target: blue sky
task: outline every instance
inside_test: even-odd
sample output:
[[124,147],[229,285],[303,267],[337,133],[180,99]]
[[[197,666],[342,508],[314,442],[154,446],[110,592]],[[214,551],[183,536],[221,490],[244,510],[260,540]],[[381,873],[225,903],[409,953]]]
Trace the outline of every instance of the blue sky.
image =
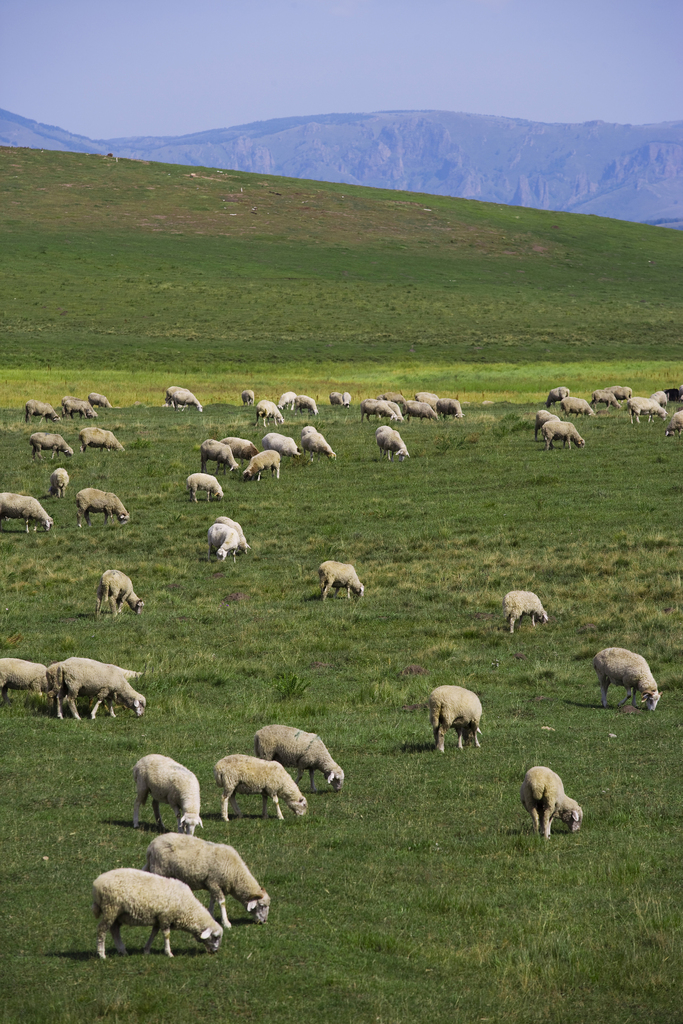
[[0,106],[22,115],[92,137],[177,134],[292,115],[388,109],[446,109],[550,121],[608,121],[642,123],[683,119],[683,0],[423,0],[419,3],[393,0],[125,0],[0,0]]

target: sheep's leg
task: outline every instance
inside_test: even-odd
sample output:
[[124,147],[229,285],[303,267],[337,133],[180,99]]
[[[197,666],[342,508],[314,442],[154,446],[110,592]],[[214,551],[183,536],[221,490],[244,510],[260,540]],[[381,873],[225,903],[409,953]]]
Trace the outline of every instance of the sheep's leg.
[[327,581],[322,587],[322,600],[325,600],[327,598],[331,584]]
[[213,916],[215,902],[218,901],[221,913],[221,922],[224,928],[231,928],[231,924],[227,915],[225,903],[225,896],[220,887],[217,887],[210,891],[209,913]]
[[28,535],[29,531],[29,521],[28,517],[25,521],[25,527],[26,527],[25,531]]
[[463,735],[464,727],[455,727],[458,735],[458,749],[463,750]]
[[163,822],[160,814],[159,805],[159,801],[153,798],[152,804],[154,816],[157,823],[162,833],[164,830]]
[[85,521],[90,528],[91,524],[90,518],[89,514],[89,511],[86,511],[85,516]]
[[535,833],[539,833],[539,817],[538,812],[535,806],[531,808],[530,813],[532,820]]
[[636,706],[636,702],[638,691],[637,687],[634,687],[633,690],[632,706],[635,708]]
[[315,784],[314,777],[315,769],[310,768],[309,771],[310,784],[311,792],[317,792]]
[[510,616],[509,620],[508,620],[510,624],[510,633],[513,634],[514,632],[514,624],[516,620],[513,616]]
[[[284,820],[284,816],[280,807],[279,803],[279,799],[277,794],[273,794],[272,799],[275,805],[278,819],[280,820]],[[267,817],[267,798],[264,793],[264,817]]]
[[603,708],[607,709],[607,694],[609,683],[610,682],[602,679],[600,680],[601,692],[601,700]]
[[[263,791],[262,796],[262,818],[267,819],[268,815],[267,808],[267,804],[268,796],[267,792]],[[276,794],[273,797],[274,804],[275,802],[277,807],[278,798]]]
[[152,944],[158,933],[159,929],[159,925],[155,924],[152,928],[152,930],[143,952],[146,954],[149,954]]
[[116,946],[117,951],[122,955],[128,955],[120,933],[120,926],[117,920],[111,926],[110,930]]
[[439,725],[433,729],[434,734],[435,744],[436,750],[440,752],[444,752],[444,731],[443,727],[440,722]]
[[80,717],[78,713],[75,700],[72,696],[66,696],[66,701],[73,716],[76,720],[80,720]]
[[552,815],[549,808],[543,808],[542,811],[543,832],[545,840],[550,838],[552,819]]
[[347,599],[350,600],[351,598],[351,590],[350,585],[351,584],[347,585]]
[[101,922],[98,924],[97,937],[97,952],[99,957],[106,960],[105,942],[107,929],[108,930],[106,922]]
[[479,742],[477,737],[477,733],[481,734],[481,731],[478,726],[477,726],[475,730],[472,735],[473,735],[474,741],[476,747],[480,749],[481,745]]
[[11,706],[11,701],[8,696],[8,684],[4,684],[2,688],[2,698],[5,705]]
[[[234,812],[241,818],[242,814],[233,792],[230,797],[230,804],[232,807]],[[227,804],[226,806],[226,821],[227,819]]]
[[92,710],[90,715],[91,719],[95,719],[97,712],[98,709],[102,701],[100,697],[96,702]]
[[[631,697],[631,687],[627,687],[629,688],[625,688],[626,692],[626,695],[624,699],[618,703],[618,707],[620,707],[626,703]],[[635,707],[635,701],[636,693],[634,690],[633,697],[633,704]]]
[[532,627],[535,627],[536,624],[535,619],[535,613],[533,612],[532,611],[531,616]]

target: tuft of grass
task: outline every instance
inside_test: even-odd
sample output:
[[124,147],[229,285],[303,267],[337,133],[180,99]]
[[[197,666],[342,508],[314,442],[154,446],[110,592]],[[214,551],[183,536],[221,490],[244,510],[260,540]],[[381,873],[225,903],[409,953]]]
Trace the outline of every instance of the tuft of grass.
[[273,688],[281,700],[297,699],[302,696],[309,688],[311,683],[300,676],[293,672],[282,672],[275,676],[272,684]]

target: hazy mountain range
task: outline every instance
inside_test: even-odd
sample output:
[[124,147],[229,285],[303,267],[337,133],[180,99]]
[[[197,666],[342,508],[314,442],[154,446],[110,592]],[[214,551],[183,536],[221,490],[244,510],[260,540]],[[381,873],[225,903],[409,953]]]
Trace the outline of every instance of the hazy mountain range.
[[196,165],[455,196],[484,201],[583,213],[683,228],[683,121],[646,125],[620,125],[596,121],[579,124],[548,124],[518,119],[440,111],[394,111],[365,114],[334,114],[278,119],[176,137],[140,137],[94,140],[0,110],[0,145],[113,154],[122,157]]

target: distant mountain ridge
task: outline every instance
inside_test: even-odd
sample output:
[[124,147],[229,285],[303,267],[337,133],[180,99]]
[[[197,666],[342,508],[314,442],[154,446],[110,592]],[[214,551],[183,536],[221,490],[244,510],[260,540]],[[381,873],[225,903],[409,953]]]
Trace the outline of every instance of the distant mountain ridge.
[[173,137],[144,137],[92,140],[0,110],[0,145],[91,152],[111,152],[120,157],[213,167],[461,197],[491,202],[582,213],[683,228],[683,121],[646,125],[620,125],[596,121],[579,124],[548,124],[518,119],[442,111],[394,111],[290,117]]

